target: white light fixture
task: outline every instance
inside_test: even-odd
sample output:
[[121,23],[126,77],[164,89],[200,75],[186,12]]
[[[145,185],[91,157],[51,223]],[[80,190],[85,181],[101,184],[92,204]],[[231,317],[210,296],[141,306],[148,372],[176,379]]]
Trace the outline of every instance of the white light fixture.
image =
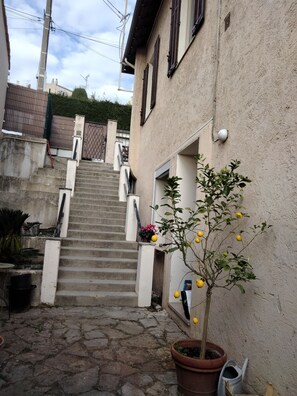
[[226,129],[223,129],[219,130],[219,131],[217,135],[219,141],[223,143],[227,140],[228,136],[228,130]]

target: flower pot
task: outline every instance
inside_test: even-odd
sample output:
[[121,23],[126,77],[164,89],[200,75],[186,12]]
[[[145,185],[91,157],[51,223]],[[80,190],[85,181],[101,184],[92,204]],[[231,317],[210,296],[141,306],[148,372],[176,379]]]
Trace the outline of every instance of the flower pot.
[[177,346],[188,348],[200,347],[202,341],[191,339],[187,340],[181,340],[174,343],[171,348],[171,353],[176,366],[178,389],[184,396],[217,396],[217,390],[220,373],[227,359],[227,357],[223,349],[212,343],[207,342],[207,349],[216,352],[218,358],[206,359],[200,359],[186,356],[176,350]]

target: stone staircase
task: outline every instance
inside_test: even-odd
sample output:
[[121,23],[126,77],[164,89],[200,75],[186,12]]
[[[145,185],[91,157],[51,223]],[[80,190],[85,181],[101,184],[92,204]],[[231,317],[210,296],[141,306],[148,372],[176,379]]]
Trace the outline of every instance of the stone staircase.
[[138,251],[136,242],[126,242],[124,233],[126,210],[126,203],[118,202],[119,172],[114,172],[111,165],[86,161],[81,161],[77,170],[75,194],[71,200],[68,236],[62,240],[57,290],[55,305],[82,306],[111,305],[116,306],[137,306],[137,296],[135,291]]

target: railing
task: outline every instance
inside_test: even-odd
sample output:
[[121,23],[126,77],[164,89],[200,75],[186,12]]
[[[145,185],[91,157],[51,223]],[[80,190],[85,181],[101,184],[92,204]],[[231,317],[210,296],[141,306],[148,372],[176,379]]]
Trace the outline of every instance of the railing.
[[54,237],[60,237],[62,225],[63,223],[64,212],[64,208],[66,197],[66,193],[64,193],[62,197],[61,204],[57,221],[57,225],[54,233]]
[[126,195],[130,194],[131,192],[131,185],[127,169],[125,169],[125,174],[126,180],[125,189]]
[[141,227],[141,222],[139,213],[136,201],[134,198],[133,204],[134,208],[137,221],[138,231],[140,231]]
[[78,139],[76,139],[75,144],[73,155],[73,158],[71,159],[76,160],[77,154]]
[[124,165],[123,157],[122,148],[120,144],[118,144],[119,146],[119,154],[117,158],[118,158],[118,163],[120,168],[123,164]]

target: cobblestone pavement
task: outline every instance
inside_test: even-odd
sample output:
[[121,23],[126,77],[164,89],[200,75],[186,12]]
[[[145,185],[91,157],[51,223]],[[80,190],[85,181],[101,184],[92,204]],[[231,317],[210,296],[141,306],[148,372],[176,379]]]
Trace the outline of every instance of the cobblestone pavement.
[[171,342],[186,337],[164,311],[151,313],[148,309],[112,307],[46,308],[31,308],[28,312],[12,314],[10,320],[6,311],[0,312],[0,333],[4,338],[4,343],[0,348],[0,395],[10,396],[29,395],[62,395],[141,396],[145,395],[168,396],[177,396],[176,374],[170,353]]

